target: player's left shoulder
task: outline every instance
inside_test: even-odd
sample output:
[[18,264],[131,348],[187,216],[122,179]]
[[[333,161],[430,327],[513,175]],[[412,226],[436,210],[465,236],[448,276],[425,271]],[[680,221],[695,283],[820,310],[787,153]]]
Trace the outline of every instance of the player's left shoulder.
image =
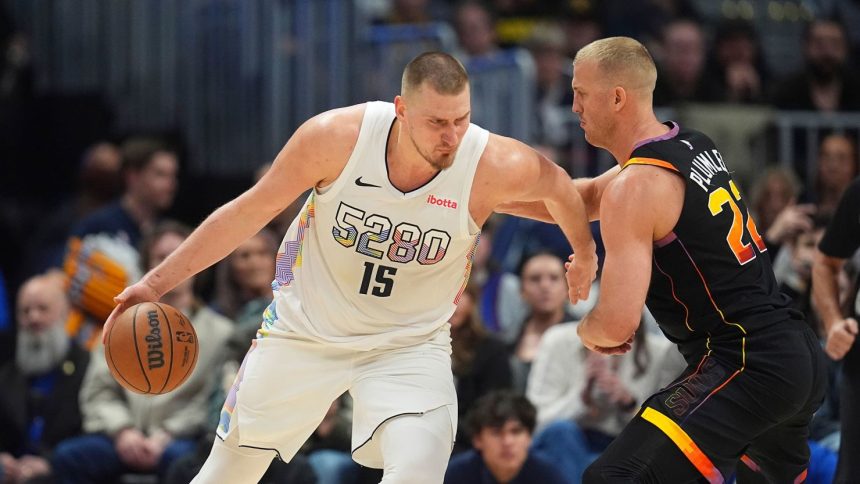
[[627,166],[612,180],[608,183],[601,201],[601,207],[606,206],[608,208],[626,206],[636,207],[646,210],[651,210],[667,199],[672,194],[679,191],[683,195],[683,180],[674,173],[660,166],[645,164]]
[[479,161],[479,168],[494,170],[512,170],[523,164],[531,153],[532,149],[523,143],[515,139],[499,135],[493,133],[489,133],[487,142]]

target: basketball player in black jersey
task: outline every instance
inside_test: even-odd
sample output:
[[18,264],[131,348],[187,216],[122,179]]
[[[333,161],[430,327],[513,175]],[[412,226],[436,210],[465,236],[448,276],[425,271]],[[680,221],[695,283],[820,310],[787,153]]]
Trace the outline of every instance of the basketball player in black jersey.
[[[773,482],[803,482],[809,455],[807,443],[809,421],[824,397],[824,356],[802,314],[789,308],[789,298],[779,292],[766,249],[723,157],[708,137],[672,122],[661,124],[652,111],[652,94],[656,78],[655,66],[646,49],[634,39],[618,37],[599,40],[579,50],[574,63],[574,107],[588,142],[611,152],[620,165],[594,180],[576,181],[587,200],[591,217],[599,218],[606,251],[599,302],[577,327],[584,345],[600,353],[617,354],[629,351],[645,302],[667,337],[677,344],[689,366],[675,382],[646,400],[635,418],[583,475],[584,483],[653,482],[723,482],[736,473],[756,472]],[[534,206],[512,206],[508,212],[542,218]]]

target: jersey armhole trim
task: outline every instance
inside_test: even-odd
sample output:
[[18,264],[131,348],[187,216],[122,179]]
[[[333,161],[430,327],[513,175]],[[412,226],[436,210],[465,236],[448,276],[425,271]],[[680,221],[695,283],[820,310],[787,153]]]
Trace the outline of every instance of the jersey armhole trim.
[[[479,137],[474,147],[476,160],[472,165],[467,168],[465,175],[465,181],[461,198],[464,202],[464,211],[463,209],[460,223],[462,236],[467,237],[472,237],[479,233],[481,229],[480,225],[476,223],[472,217],[470,210],[470,202],[474,178],[489,139],[489,132],[479,126],[472,124],[469,129],[478,129],[477,137]],[[475,233],[471,230],[475,228]]]
[[372,137],[377,126],[376,120],[372,117],[377,113],[373,112],[378,109],[379,102],[372,101],[365,103],[365,111],[361,123],[357,139],[348,159],[341,172],[338,176],[332,183],[321,189],[316,186],[312,189],[317,200],[323,201],[335,197],[342,189],[349,179],[356,166],[360,163],[360,159]]

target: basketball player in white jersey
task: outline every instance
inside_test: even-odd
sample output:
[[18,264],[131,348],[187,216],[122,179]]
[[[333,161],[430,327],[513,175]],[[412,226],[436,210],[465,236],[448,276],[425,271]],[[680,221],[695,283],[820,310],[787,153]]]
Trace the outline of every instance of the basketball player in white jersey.
[[314,188],[286,235],[278,253],[274,296],[223,408],[213,449],[194,483],[256,483],[276,455],[288,462],[319,424],[333,400],[348,390],[354,398],[353,458],[362,465],[384,469],[383,483],[441,483],[456,432],[457,403],[451,370],[448,320],[467,282],[482,223],[504,202],[542,201],[565,233],[576,254],[569,276],[571,299],[587,298],[596,270],[596,258],[583,200],[563,170],[522,143],[490,133],[470,122],[470,96],[467,73],[459,62],[445,53],[424,53],[409,63],[404,71],[401,94],[392,103],[373,102],[325,112],[309,120],[294,133],[266,175],[251,189],[212,213],[169,258],[116,298],[118,305],[107,324],[123,309],[144,301],[154,301],[188,277],[218,261],[259,230],[307,189]]

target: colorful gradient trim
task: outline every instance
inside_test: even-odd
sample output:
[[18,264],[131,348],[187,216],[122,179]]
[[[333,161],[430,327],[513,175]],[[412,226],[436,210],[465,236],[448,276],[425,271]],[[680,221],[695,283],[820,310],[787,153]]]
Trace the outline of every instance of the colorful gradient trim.
[[245,367],[249,356],[254,350],[257,344],[256,340],[252,340],[251,346],[249,350],[246,354],[239,369],[220,413],[218,428],[218,432],[222,433],[222,437],[226,438],[227,433],[229,432],[233,414],[235,409],[237,398],[237,394],[240,386],[243,379]]
[[454,300],[454,304],[458,304],[462,295],[465,290],[468,283],[473,263],[473,259],[477,249],[481,236],[480,231],[475,237],[475,239],[471,249],[466,253],[466,262],[463,281],[459,290]]
[[662,413],[650,407],[646,407],[642,413],[641,417],[653,424],[668,436],[683,453],[698,471],[712,484],[721,484],[725,481],[723,477],[707,456],[703,453],[689,436],[678,424]]
[[276,257],[276,277],[272,284],[273,290],[277,290],[281,286],[289,286],[295,277],[294,270],[302,266],[302,253],[303,243],[306,232],[310,226],[315,215],[315,201],[312,194],[303,213],[300,216],[295,240],[287,241],[284,245],[283,252],[279,252]]
[[639,157],[635,157],[628,160],[622,167],[623,169],[630,165],[647,165],[658,166],[676,172],[680,172],[675,166],[670,163],[663,160],[656,159],[650,158]]

